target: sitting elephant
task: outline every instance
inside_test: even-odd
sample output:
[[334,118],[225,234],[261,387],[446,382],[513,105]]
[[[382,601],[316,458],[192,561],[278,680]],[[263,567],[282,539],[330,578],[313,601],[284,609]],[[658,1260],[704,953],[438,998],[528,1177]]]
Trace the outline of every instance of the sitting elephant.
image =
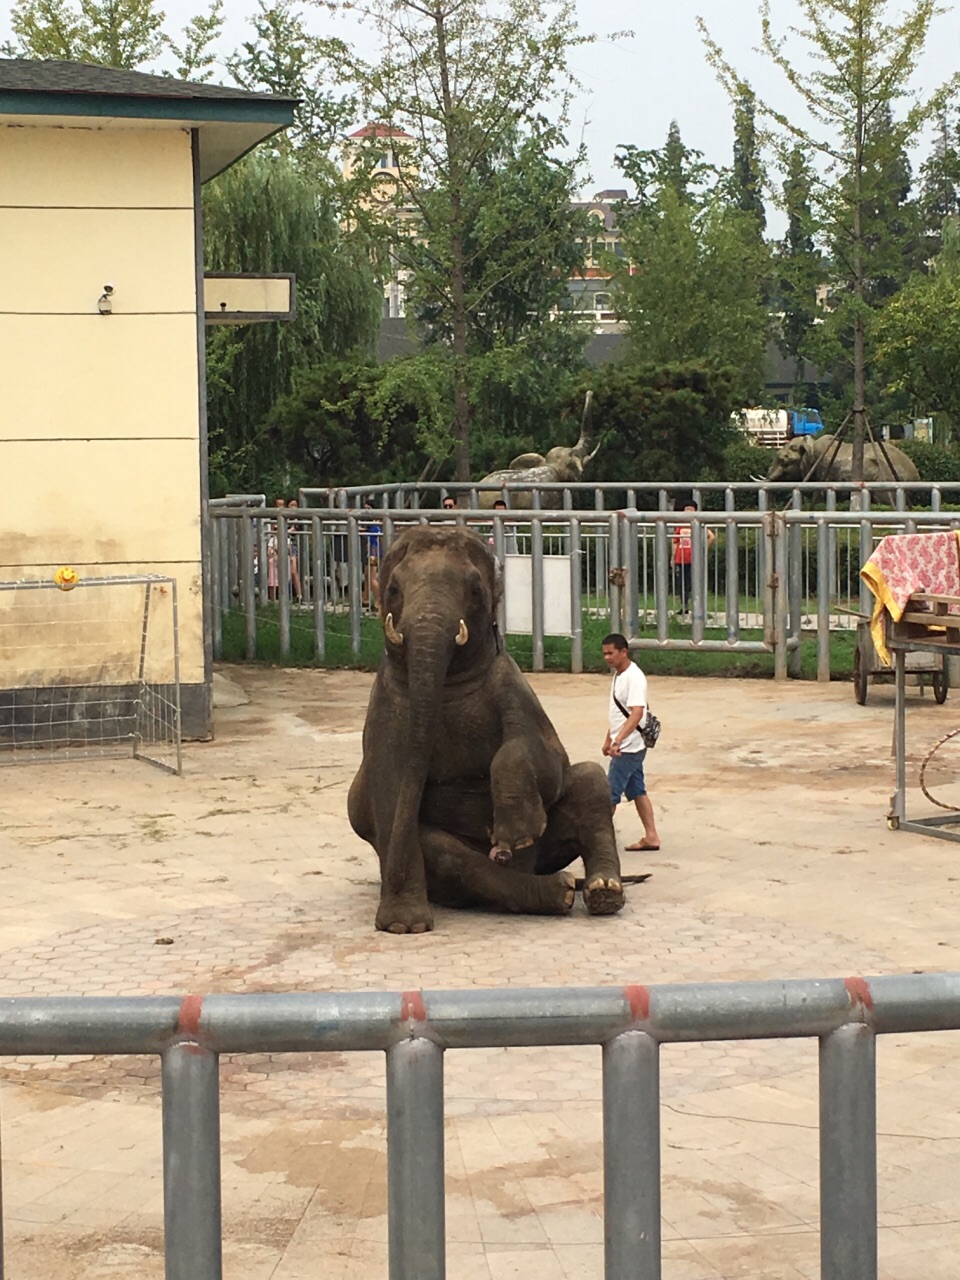
[[556,732],[513,659],[504,650],[496,625],[500,586],[498,566],[487,544],[473,532],[461,528],[420,526],[404,532],[393,545],[381,565],[381,609],[386,645],[369,702],[363,734],[363,760],[349,791],[348,812],[353,830],[377,850],[382,887],[375,927],[394,933],[422,932],[432,928],[431,904],[545,914],[565,914],[575,902],[575,880],[563,869],[580,856],[585,863],[584,900],[591,915],[619,912],[624,900],[608,781],[597,763],[570,764]]
[[[557,446],[549,450],[546,457],[537,453],[526,453],[514,458],[506,469],[496,471],[483,477],[481,483],[496,483],[502,485],[522,480],[534,483],[576,483],[582,480],[585,466],[596,456],[600,444],[594,445],[589,433],[593,391],[587,393],[580,437],[574,446]],[[527,511],[533,504],[531,490],[511,490],[509,494],[510,507]],[[541,496],[541,506],[546,509],[559,509],[562,504],[562,493],[546,491]],[[504,496],[503,491],[485,490],[478,494],[480,508],[490,509],[495,501]]]
[[[851,481],[853,443],[842,443],[834,455],[835,436],[827,434],[818,436],[797,436],[780,449],[767,474],[767,480],[799,482],[805,479],[812,481]],[[896,474],[893,473],[878,446],[869,442],[864,443],[864,481],[890,480],[913,481],[920,479],[917,469],[908,456],[893,445],[885,443],[885,449]],[[890,491],[874,491],[874,498],[887,505],[895,505],[895,495]]]

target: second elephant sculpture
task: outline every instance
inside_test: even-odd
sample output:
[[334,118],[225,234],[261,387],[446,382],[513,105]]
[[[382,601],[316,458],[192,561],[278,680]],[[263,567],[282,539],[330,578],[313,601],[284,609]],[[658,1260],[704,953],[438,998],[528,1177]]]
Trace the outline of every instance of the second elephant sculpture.
[[496,626],[500,586],[498,567],[486,542],[466,529],[422,526],[408,530],[395,541],[381,567],[381,608],[386,644],[371,695],[363,733],[363,760],[349,792],[348,809],[352,829],[375,848],[380,864],[381,891],[375,926],[393,933],[423,932],[434,927],[430,903],[538,914],[566,914],[574,904],[575,880],[564,868],[581,856],[585,867],[583,897],[589,913],[601,916],[619,911],[624,901],[608,780],[598,763],[571,764],[554,728],[513,659],[504,650]]
[[[851,443],[842,443],[834,456],[833,450],[835,436],[828,434],[814,437],[802,436],[793,439],[780,449],[767,474],[767,480],[797,482],[805,479],[822,482],[851,480],[853,468],[853,447]],[[896,472],[895,476],[877,445],[867,442],[864,447],[864,481],[892,480],[915,481],[920,479],[916,466],[906,454],[890,443],[884,446]],[[875,494],[879,501],[893,506],[894,498],[890,491],[879,491]]]

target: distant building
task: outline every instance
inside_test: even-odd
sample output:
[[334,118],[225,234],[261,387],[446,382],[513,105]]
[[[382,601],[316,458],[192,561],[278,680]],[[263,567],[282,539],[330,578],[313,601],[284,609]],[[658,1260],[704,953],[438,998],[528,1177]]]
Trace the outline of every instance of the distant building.
[[597,333],[620,333],[624,327],[617,319],[613,303],[614,284],[608,255],[625,258],[617,216],[617,206],[628,199],[628,191],[621,189],[608,189],[598,192],[592,200],[572,203],[571,208],[586,213],[596,229],[585,245],[583,267],[568,281],[568,295],[565,308],[574,312]]
[[[408,132],[372,121],[349,135],[344,143],[342,154],[342,173],[348,180],[362,170],[372,175],[371,196],[366,208],[384,222],[392,222],[396,231],[414,235],[418,213],[408,196],[412,173],[410,163],[404,154],[414,139]],[[392,256],[388,264],[381,264],[383,275],[383,298],[382,317],[389,320],[406,315],[406,284],[410,276]]]

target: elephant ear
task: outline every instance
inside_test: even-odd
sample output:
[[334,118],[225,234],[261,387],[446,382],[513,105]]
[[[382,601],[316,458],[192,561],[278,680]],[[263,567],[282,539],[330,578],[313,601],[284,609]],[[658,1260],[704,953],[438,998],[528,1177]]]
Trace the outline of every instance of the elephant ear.
[[390,580],[397,567],[407,556],[410,544],[407,538],[401,534],[393,543],[382,560],[378,573],[380,600],[380,609],[381,617],[385,616],[383,603]]
[[501,563],[487,543],[476,535],[470,534],[469,539],[465,544],[469,558],[482,573],[490,591],[492,621],[495,620],[496,614],[503,592],[503,573]]
[[545,465],[546,459],[538,453],[531,452],[516,456],[509,464],[508,469],[515,470],[525,470]]

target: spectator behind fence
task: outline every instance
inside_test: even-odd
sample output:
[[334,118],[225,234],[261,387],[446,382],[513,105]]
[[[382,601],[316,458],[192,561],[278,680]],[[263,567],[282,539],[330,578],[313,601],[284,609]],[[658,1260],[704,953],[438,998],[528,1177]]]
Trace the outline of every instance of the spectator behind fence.
[[[302,603],[302,592],[299,565],[300,560],[298,534],[302,533],[305,527],[302,521],[290,521],[287,525],[290,579],[294,597],[298,604]],[[299,510],[299,503],[297,498],[291,498],[286,504],[288,510]]]
[[[691,607],[692,595],[692,543],[695,530],[690,522],[675,526],[672,542],[672,561],[675,579],[675,591],[680,597],[680,606],[676,613],[683,618]],[[690,501],[682,508],[686,512],[695,512],[700,509],[696,501]],[[706,528],[706,544],[708,548],[715,540],[715,534],[712,529]]]
[[[360,521],[361,559],[364,569],[364,588],[363,605],[374,609],[379,607],[379,567],[381,552],[382,526],[378,521]],[[372,510],[372,503],[366,499],[363,503],[364,510]]]
[[[504,555],[514,555],[518,554],[517,534],[515,524],[503,520],[503,547]],[[493,501],[492,510],[508,510],[508,505],[502,497]],[[489,541],[491,546],[495,545],[495,539],[492,532]]]

